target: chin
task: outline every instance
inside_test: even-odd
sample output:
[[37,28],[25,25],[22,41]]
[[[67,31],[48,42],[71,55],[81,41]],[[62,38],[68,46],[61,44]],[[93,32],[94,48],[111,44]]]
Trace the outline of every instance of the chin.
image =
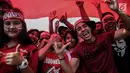
[[92,39],[90,38],[85,38],[86,41]]
[[11,35],[7,35],[11,38],[16,38],[17,36],[15,33],[14,35],[10,34]]
[[70,45],[67,47],[72,48],[73,48],[73,45]]
[[91,39],[92,38],[91,34],[89,37],[85,37],[85,39],[86,41]]

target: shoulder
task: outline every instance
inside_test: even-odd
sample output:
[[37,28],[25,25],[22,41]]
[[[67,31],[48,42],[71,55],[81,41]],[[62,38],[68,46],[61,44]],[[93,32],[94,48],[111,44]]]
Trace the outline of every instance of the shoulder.
[[113,42],[114,40],[115,31],[109,31],[111,32],[106,32],[101,34],[96,37],[101,40],[102,39],[103,40],[107,40]]
[[85,41],[81,41],[83,42],[78,43],[75,48],[79,48],[85,44]]
[[100,37],[105,37],[114,36],[115,32],[116,31],[109,31],[111,32],[106,32],[99,35],[97,36]]

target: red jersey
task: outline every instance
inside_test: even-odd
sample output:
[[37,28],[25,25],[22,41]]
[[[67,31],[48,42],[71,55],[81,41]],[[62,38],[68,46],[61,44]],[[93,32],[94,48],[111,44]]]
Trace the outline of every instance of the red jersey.
[[86,41],[81,42],[74,50],[72,54],[72,58],[76,58],[80,59],[80,63],[81,62],[84,64],[85,68],[86,71],[82,73],[118,73],[118,72],[115,66],[113,58],[113,50],[111,44],[114,40],[114,31],[111,32],[107,32],[100,35],[98,35],[97,34],[96,39],[95,41],[91,43],[87,43]]
[[[60,61],[56,53],[48,52],[43,62],[42,69],[42,73],[64,73],[60,64]],[[68,55],[67,57],[66,53],[63,54],[65,54],[65,58],[68,63]]]
[[[25,57],[27,58],[29,65],[34,71],[34,73],[38,72],[37,71],[38,61],[38,52],[36,48],[37,47],[33,45],[30,45],[26,46],[21,46],[19,50],[20,54]],[[0,60],[0,73],[15,73],[16,69],[17,71],[17,66],[9,65],[6,64],[3,56]],[[14,47],[8,48],[6,45],[4,48],[0,48],[0,51],[6,54],[6,53],[15,52],[16,50],[16,46]]]

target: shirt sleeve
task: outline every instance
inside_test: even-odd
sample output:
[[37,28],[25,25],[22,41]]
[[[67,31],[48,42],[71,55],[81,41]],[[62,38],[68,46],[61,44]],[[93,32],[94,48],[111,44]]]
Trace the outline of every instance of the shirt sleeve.
[[71,54],[72,59],[73,58],[76,58],[80,59],[80,52],[82,48],[82,43],[81,43],[76,46]]
[[38,51],[36,47],[37,46],[32,45],[31,47],[30,45],[30,52],[29,50],[30,54],[30,58],[28,59],[29,65],[32,69],[33,69],[34,73],[37,73],[38,63]]

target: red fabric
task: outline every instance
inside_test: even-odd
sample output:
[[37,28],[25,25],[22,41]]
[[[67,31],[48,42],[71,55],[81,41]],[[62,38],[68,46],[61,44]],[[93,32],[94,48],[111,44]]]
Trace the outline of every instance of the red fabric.
[[[48,14],[54,10],[58,11],[57,12],[57,15],[60,16],[64,14],[66,12],[68,13],[68,17],[75,17],[80,16],[79,10],[75,3],[76,0],[32,0],[34,1],[30,0],[11,0],[14,7],[18,7],[19,8],[24,12],[25,18],[35,18],[46,17],[50,15]],[[110,11],[105,3],[102,2],[104,0],[83,0],[85,1],[84,5],[88,15],[91,17],[91,16],[98,17],[98,13],[96,9],[93,4],[89,3],[92,2],[101,2],[101,5],[102,12]],[[119,0],[120,3],[125,3],[123,2],[127,3],[127,13],[130,14],[130,0]]]
[[[64,73],[61,67],[60,62],[56,53],[54,53],[48,52],[45,59],[44,59],[42,67],[42,73]],[[65,54],[66,61],[68,62],[68,56]]]
[[[24,56],[28,57],[30,59],[28,61],[29,62],[29,65],[34,70],[34,73],[36,73],[37,70],[37,65],[38,65],[38,53],[35,50],[36,50],[36,47],[34,45],[28,45],[28,46],[21,46],[21,48],[19,49],[20,54],[22,54]],[[11,66],[11,65],[8,65],[5,63],[5,61],[0,62],[0,73],[14,73],[16,71],[17,68],[16,66]],[[16,46],[14,47],[9,48],[6,46],[4,48],[0,48],[0,51],[6,54],[6,53],[9,53],[9,52],[15,52],[16,51]],[[30,55],[29,54],[30,54]],[[29,55],[29,56],[28,55]],[[1,60],[0,61],[1,61]],[[7,70],[8,69],[8,70]]]
[[86,43],[85,41],[78,45],[79,46],[75,48],[72,54],[72,58],[79,58],[81,63],[84,63],[86,72],[89,73],[118,73],[116,68],[114,64],[113,55],[113,50],[111,44],[114,40],[114,32],[108,32],[97,36],[96,41],[95,41],[92,43]]

